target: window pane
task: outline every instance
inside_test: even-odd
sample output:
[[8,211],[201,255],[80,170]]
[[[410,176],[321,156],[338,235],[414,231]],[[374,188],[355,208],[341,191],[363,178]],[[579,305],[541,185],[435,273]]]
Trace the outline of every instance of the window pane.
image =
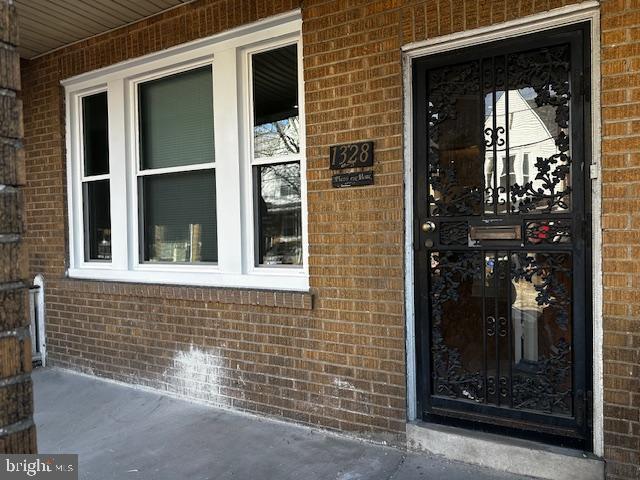
[[296,154],[300,152],[298,106],[298,88],[297,45],[291,45],[266,52],[252,55],[253,89],[254,139],[254,154],[255,158]]
[[255,167],[256,184],[258,188],[256,203],[258,227],[258,263],[265,265],[302,265],[301,193],[300,188],[300,167],[298,162]]
[[84,160],[84,171],[86,176],[105,174],[109,173],[108,129],[107,92],[103,92],[82,98],[83,134]]
[[184,173],[146,176],[142,178],[144,213],[144,260],[160,262],[218,262],[217,244],[215,174],[213,170],[206,170]]
[[109,180],[101,180],[89,182],[83,184],[84,221],[85,229],[85,258],[88,260],[111,260],[111,233],[110,210],[110,191]]
[[213,162],[214,157],[213,110],[212,87],[212,70],[210,65],[139,85],[139,120],[141,169],[161,168]]

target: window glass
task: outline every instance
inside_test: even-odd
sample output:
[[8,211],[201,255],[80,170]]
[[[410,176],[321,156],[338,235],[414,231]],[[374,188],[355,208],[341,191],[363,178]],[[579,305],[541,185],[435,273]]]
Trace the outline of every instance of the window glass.
[[253,114],[254,158],[285,156],[300,153],[300,142],[298,108],[298,81],[297,48],[296,44],[252,55]]
[[82,98],[83,137],[84,169],[84,176],[90,176],[107,174],[109,170],[108,129],[107,96],[106,92],[100,93],[88,96]]
[[139,85],[139,123],[141,168],[144,170],[214,162],[213,98],[212,89],[212,68],[207,66],[143,83]]
[[84,217],[85,233],[85,258],[88,260],[111,260],[111,229],[110,206],[110,191],[109,180],[99,180],[83,183],[83,190]]
[[141,177],[144,209],[144,260],[155,262],[218,262],[217,241],[215,177],[214,170],[201,170],[197,171],[173,174],[151,175]]
[[258,263],[264,265],[302,265],[301,191],[300,186],[300,166],[298,162],[258,166],[254,167],[255,182],[257,186],[256,208],[258,219]]
[[[297,290],[308,288],[308,271],[303,267],[307,245],[303,204],[305,154],[300,35],[295,22],[290,22],[275,39],[266,30],[237,38],[233,56],[216,56],[214,75],[214,58],[205,59],[197,49],[184,49],[159,64],[155,60],[124,64],[113,72],[122,82],[106,82],[101,79],[64,82],[73,127],[68,129],[68,144],[77,146],[69,152],[72,165],[68,181],[70,238],[69,276],[107,280],[170,283]],[[218,197],[224,209],[217,224]],[[113,114],[128,112],[119,122]]]

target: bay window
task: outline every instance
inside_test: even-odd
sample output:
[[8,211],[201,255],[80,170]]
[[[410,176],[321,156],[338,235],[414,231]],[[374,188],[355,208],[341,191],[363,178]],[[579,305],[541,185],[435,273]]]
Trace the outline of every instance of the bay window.
[[70,258],[69,277],[109,280],[213,286],[307,290],[306,196],[299,11],[284,17],[269,19],[228,34],[222,34],[62,81],[66,88]]

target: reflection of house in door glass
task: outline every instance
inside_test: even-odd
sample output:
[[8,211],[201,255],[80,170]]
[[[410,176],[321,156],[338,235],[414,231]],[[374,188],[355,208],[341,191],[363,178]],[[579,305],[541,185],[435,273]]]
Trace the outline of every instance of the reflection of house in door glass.
[[[496,94],[496,127],[508,130],[508,134],[501,134],[505,139],[505,144],[498,144],[496,165],[494,166],[492,149],[486,148],[484,170],[486,186],[493,187],[497,172],[498,203],[502,205],[511,203],[511,211],[517,211],[519,204],[525,199],[519,197],[515,199],[508,197],[509,187],[515,185],[523,186],[531,181],[534,192],[539,189],[546,190],[542,179],[536,179],[536,162],[538,158],[546,159],[560,153],[555,141],[560,129],[555,121],[556,109],[552,105],[537,106],[535,101],[536,93],[533,88],[528,87],[510,91],[506,97],[502,91]],[[492,104],[488,103],[485,109],[485,128],[493,128]],[[560,191],[564,190],[567,180],[563,179],[558,187]]]
[[[531,182],[530,192],[548,192],[543,180],[535,177],[541,169],[536,164],[539,159],[548,159],[560,153],[556,141],[560,130],[556,121],[556,108],[550,105],[538,106],[535,101],[537,95],[533,88],[527,87],[519,89],[496,93],[495,102],[495,127],[501,134],[497,142],[495,163],[493,148],[486,148],[484,172],[488,195],[492,195],[493,187],[498,187],[494,198],[498,205],[498,212],[518,212],[522,203],[528,196],[511,195],[514,185],[523,186]],[[539,288],[544,280],[541,275],[533,275],[530,281],[513,281],[512,304],[514,362],[517,370],[531,368],[535,371],[541,349],[546,352],[557,335],[544,331],[540,331],[540,323],[549,304],[538,303]],[[494,116],[492,99],[489,95],[485,107],[485,129],[493,129]],[[563,178],[558,186],[558,190],[565,190],[567,181]],[[514,254],[511,259],[515,266],[521,260]],[[500,205],[506,205],[508,210],[502,210]],[[551,170],[558,167],[550,166]]]

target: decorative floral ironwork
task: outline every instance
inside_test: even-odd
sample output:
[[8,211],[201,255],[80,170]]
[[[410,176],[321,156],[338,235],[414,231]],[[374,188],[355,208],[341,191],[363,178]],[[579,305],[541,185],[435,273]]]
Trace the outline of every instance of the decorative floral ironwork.
[[443,325],[444,305],[450,302],[457,302],[459,298],[459,289],[462,283],[469,280],[481,278],[482,260],[481,256],[475,252],[458,253],[454,252],[434,252],[431,270],[431,329],[432,343],[431,347],[433,371],[434,391],[438,394],[447,395],[454,398],[461,398],[472,399],[479,402],[484,401],[484,384],[483,377],[479,371],[473,372],[465,371],[460,353],[457,349],[446,344],[442,330]]
[[[581,252],[562,244],[571,244],[574,224],[567,211],[572,208],[570,119],[571,95],[571,50],[568,44],[509,54],[432,69],[427,72],[427,94],[429,215],[439,216],[438,231],[440,245],[457,251],[432,251],[430,259],[430,312],[431,394],[524,410],[566,415],[574,414],[572,374],[572,277],[574,256]],[[522,242],[498,243],[469,242],[469,217],[488,214],[499,218],[486,221],[502,224],[501,216],[518,217],[524,228]]]
[[429,201],[432,215],[450,216],[455,215],[471,215],[479,213],[479,206],[482,200],[482,190],[473,186],[466,186],[461,184],[455,167],[449,162],[441,161],[439,144],[440,140],[440,129],[443,122],[457,118],[456,103],[460,97],[479,93],[479,62],[476,61],[432,70],[428,74],[428,133],[429,138],[428,153],[428,176],[430,188]]
[[571,255],[563,253],[535,253],[519,252],[513,254],[513,260],[511,276],[514,281],[526,281],[532,283],[537,293],[536,298],[536,303],[552,310],[554,314],[555,322],[562,330],[567,330],[569,325],[571,308],[571,291],[559,277],[570,278],[571,270]]
[[537,107],[550,106],[555,109],[555,121],[558,132],[555,137],[551,131],[557,152],[547,157],[537,157],[535,162],[536,174],[533,181],[528,181],[521,185],[516,183],[510,186],[511,211],[523,213],[534,211],[550,212],[560,210],[569,210],[571,190],[568,179],[571,171],[570,144],[568,134],[571,92],[570,94],[570,48],[567,44],[553,47],[538,49],[533,51],[508,55],[508,76],[510,89],[532,88],[536,94],[534,101]]
[[468,245],[468,222],[440,222],[440,243],[443,245]]
[[571,222],[568,220],[554,220],[552,221],[537,221],[527,222],[525,228],[525,238],[529,244],[540,244],[569,243],[571,240]]
[[536,364],[535,374],[517,374],[512,377],[512,395],[514,408],[523,409],[531,409],[549,413],[571,414],[571,403],[572,389],[570,380],[571,366],[571,345],[562,337],[557,344],[552,347],[552,353],[548,356],[541,357]]

